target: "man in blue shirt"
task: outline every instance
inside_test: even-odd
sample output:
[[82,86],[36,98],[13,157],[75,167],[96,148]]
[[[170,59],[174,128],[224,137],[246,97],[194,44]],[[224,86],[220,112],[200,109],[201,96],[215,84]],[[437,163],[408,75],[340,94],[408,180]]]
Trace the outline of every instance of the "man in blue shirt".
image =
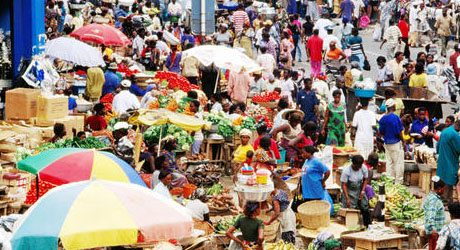
[[448,127],[442,131],[439,142],[436,144],[436,148],[438,155],[439,153],[437,164],[436,175],[440,177],[447,185],[443,196],[443,200],[450,204],[453,200],[452,194],[453,190],[453,186],[457,185],[456,189],[459,200],[460,200],[460,182],[458,182],[459,159],[460,153],[460,137],[459,133],[460,129],[460,120],[457,120],[452,126]]
[[119,86],[120,82],[120,78],[116,75],[117,65],[116,63],[112,62],[109,66],[104,76],[105,76],[105,82],[103,86],[102,92],[102,96],[105,96],[106,94],[114,92]]
[[309,78],[305,78],[304,81],[304,89],[300,90],[296,97],[297,109],[299,109],[303,111],[305,115],[304,119],[304,123],[309,122],[307,121],[312,121],[316,123],[319,119],[319,115],[318,108],[319,102],[316,96],[316,94],[312,89],[311,91],[312,85],[312,80]]
[[425,142],[424,138],[424,134],[426,134],[422,132],[423,128],[427,127],[428,129],[428,120],[426,117],[425,113],[426,109],[424,107],[420,107],[418,110],[418,119],[413,122],[410,131],[410,133],[416,133],[420,135],[414,136],[414,143],[418,144],[422,144]]
[[396,103],[393,99],[389,99],[384,102],[387,108],[387,114],[382,117],[379,122],[379,131],[384,137],[384,147],[386,155],[386,169],[387,175],[395,178],[395,182],[399,184],[403,184],[404,170],[404,153],[403,149],[405,142],[400,138],[404,138],[403,137],[402,133],[404,129],[401,121],[399,117],[394,112],[396,107]]
[[313,156],[315,149],[313,146],[305,146],[305,156],[306,160],[302,168],[302,195],[303,199],[312,200],[323,200],[324,196],[325,188],[325,183],[330,175],[330,171],[328,167],[324,165],[321,161],[314,157]]

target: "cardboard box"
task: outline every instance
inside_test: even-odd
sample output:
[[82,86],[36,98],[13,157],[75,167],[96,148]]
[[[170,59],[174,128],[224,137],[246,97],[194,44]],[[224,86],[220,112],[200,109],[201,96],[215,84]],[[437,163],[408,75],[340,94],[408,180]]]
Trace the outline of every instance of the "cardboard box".
[[41,94],[41,90],[35,89],[19,88],[6,91],[5,98],[5,117],[8,121],[8,119],[22,119],[26,120],[36,116],[37,114],[38,98]]
[[63,118],[67,116],[69,112],[68,109],[68,96],[38,96],[38,105],[37,118],[42,121],[46,120],[50,120]]

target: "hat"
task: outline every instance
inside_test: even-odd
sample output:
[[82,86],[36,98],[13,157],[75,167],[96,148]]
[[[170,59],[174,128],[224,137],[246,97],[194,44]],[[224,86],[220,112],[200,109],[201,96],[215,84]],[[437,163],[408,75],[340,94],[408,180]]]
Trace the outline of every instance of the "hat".
[[427,66],[426,73],[429,75],[435,75],[437,72],[436,66],[434,64],[430,64]]
[[396,104],[395,100],[391,98],[385,101],[385,105],[387,108],[394,107]]
[[127,122],[119,122],[115,124],[114,127],[114,131],[124,129],[129,129],[130,126],[129,125]]
[[282,115],[282,119],[288,120],[291,115],[295,113],[297,113],[299,116],[300,114],[300,116],[303,121],[304,116],[304,112],[300,110],[294,109],[289,109],[285,111]]
[[120,83],[122,87],[130,88],[131,86],[131,81],[129,80],[122,80],[124,81],[120,81],[122,82]]
[[252,132],[248,129],[241,129],[239,133],[239,136],[247,136],[252,137]]
[[113,70],[117,70],[118,66],[117,68],[117,63],[113,62],[109,64],[111,65],[108,66],[108,69]]
[[226,27],[224,28],[228,29],[228,25],[225,23],[223,23],[219,26],[222,27]]
[[156,35],[150,35],[152,36],[148,36],[145,40],[146,41],[158,41],[158,36]]
[[270,20],[267,20],[262,24],[267,25],[271,25],[274,23]]

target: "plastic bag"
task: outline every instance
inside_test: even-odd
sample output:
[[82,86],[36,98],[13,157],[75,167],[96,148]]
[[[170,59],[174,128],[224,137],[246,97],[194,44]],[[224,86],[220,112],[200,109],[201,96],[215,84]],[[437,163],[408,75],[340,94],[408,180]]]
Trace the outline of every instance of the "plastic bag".
[[374,29],[373,36],[374,41],[379,41],[381,37],[381,29],[379,24],[377,24]]
[[363,15],[360,19],[360,27],[365,28],[369,25],[370,21],[369,17],[367,15]]
[[334,212],[333,200],[332,199],[327,190],[324,190],[324,196],[322,200],[325,201],[327,201],[330,205],[330,215],[332,216]]

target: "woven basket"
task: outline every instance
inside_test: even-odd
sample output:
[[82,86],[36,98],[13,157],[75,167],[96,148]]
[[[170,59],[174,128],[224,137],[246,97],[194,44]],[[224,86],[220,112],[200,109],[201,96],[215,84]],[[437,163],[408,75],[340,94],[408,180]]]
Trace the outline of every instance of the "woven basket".
[[[265,225],[264,228],[264,238],[265,242],[275,242],[278,235],[280,224],[281,223],[277,220],[275,220],[269,225]],[[257,218],[263,221],[268,221],[271,217],[273,213],[273,212],[268,213],[262,212],[261,213]]]
[[310,201],[303,204],[298,207],[298,213],[303,226],[308,229],[316,229],[322,227],[328,227],[330,223],[330,203],[323,201]]

